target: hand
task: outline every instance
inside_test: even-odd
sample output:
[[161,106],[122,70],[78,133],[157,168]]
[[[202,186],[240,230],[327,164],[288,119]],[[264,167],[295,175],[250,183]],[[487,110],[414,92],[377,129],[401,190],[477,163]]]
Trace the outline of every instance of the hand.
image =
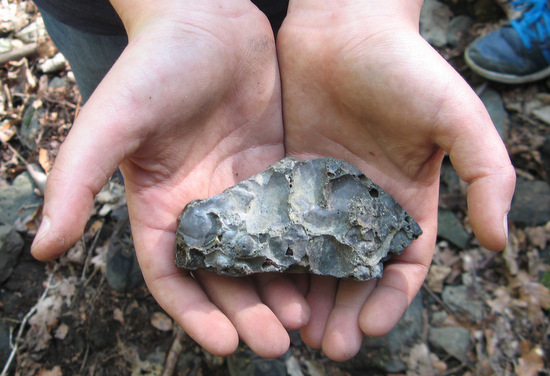
[[307,300],[311,309],[311,320],[302,330],[302,337],[309,346],[322,349],[331,359],[344,360],[353,356],[359,349],[363,335],[378,336],[386,334],[399,320],[419,290],[430,265],[436,238],[439,177],[442,158],[447,151],[461,178],[469,183],[468,198],[469,220],[480,242],[490,250],[502,250],[506,243],[506,217],[514,189],[515,175],[506,150],[483,105],[463,79],[419,36],[418,29],[421,0],[336,1],[291,0],[288,14],[278,35],[277,48],[282,80],[286,154],[300,158],[335,156],[351,162],[394,197],[419,223],[424,232],[404,253],[387,264],[381,280],[362,283],[324,278],[311,278]]
[[198,272],[193,276],[174,266],[174,246],[178,215],[189,200],[211,196],[260,171],[284,156],[280,84],[273,33],[265,16],[247,0],[224,1],[165,1],[151,5],[149,1],[119,1],[112,2],[124,21],[129,37],[129,45],[81,111],[60,151],[48,179],[43,213],[44,219],[32,249],[33,256],[43,260],[57,257],[79,239],[88,220],[95,196],[119,165],[124,177],[129,211],[136,252],[147,285],[161,306],[205,349],[216,355],[228,355],[237,348],[239,337],[262,357],[279,356],[287,350],[289,343],[287,329],[295,329],[306,323],[309,313],[305,300],[290,281],[265,275],[253,280],[220,277],[210,273]]

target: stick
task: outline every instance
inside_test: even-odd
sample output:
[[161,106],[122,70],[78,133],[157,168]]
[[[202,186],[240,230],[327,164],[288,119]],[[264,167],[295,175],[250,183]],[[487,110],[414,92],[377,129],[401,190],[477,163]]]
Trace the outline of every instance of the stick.
[[38,49],[38,43],[31,43],[22,47],[0,54],[0,66],[14,60],[18,60],[24,57],[28,57],[29,56],[37,53]]
[[21,340],[24,330],[28,321],[36,312],[39,303],[45,299],[49,291],[53,288],[56,288],[52,284],[53,277],[57,268],[57,264],[56,266],[50,275],[45,289],[41,296],[37,302],[26,314],[21,322],[12,350],[8,359],[5,364],[0,376],[6,376],[13,360],[18,352],[19,344]]

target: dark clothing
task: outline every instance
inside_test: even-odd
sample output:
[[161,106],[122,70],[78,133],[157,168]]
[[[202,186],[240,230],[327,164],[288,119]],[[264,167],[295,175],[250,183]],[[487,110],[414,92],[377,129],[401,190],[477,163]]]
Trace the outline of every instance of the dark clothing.
[[[82,31],[94,34],[107,35],[126,35],[122,22],[108,0],[34,0],[37,6],[45,11],[60,22]],[[274,29],[277,30],[285,15],[288,4],[288,0],[252,0],[255,5],[267,15]]]

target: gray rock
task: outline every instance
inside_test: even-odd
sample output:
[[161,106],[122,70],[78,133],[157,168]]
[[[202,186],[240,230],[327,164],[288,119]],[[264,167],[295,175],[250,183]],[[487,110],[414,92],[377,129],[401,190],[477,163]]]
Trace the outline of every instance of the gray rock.
[[262,172],[211,198],[191,202],[183,210],[177,232],[176,266],[193,270],[200,268],[215,271],[222,274],[238,276],[261,272],[305,272],[364,280],[380,277],[382,273],[382,263],[388,256],[388,252],[399,254],[421,234],[421,228],[397,203],[392,197],[371,181],[355,167],[344,161],[333,158],[322,158],[301,162],[291,158],[285,158]]
[[9,224],[15,224],[18,219],[22,221],[32,215],[38,209],[42,202],[42,198],[33,193],[35,188],[29,175],[25,172],[17,176],[11,185],[6,185],[0,188],[0,223]]
[[546,124],[550,124],[550,105],[546,105],[539,108],[533,109],[532,113],[535,117]]
[[463,327],[435,327],[429,329],[429,341],[430,345],[437,349],[442,350],[466,364],[470,364],[469,352],[472,347],[472,341],[470,335],[470,330]]
[[544,181],[534,180],[526,180],[518,177],[511,209],[509,215],[510,220],[519,224],[530,226],[535,226],[542,225],[550,221],[550,187],[548,183]]
[[497,91],[490,88],[486,88],[480,95],[480,98],[484,104],[499,134],[504,142],[506,142],[507,136],[508,113],[505,108],[504,103],[501,96]]
[[36,142],[37,136],[42,126],[39,120],[44,118],[46,111],[42,106],[42,101],[36,100],[25,110],[22,121],[21,127],[19,132],[19,136],[21,141],[28,149],[32,150],[36,148]]
[[425,0],[422,7],[420,18],[420,33],[425,40],[435,47],[444,47],[447,43],[447,34],[452,13],[448,6],[436,0]]
[[471,18],[465,15],[458,15],[460,16],[453,17],[450,22],[448,27],[447,36],[446,34],[447,43],[452,47],[458,46],[461,40],[471,27],[474,22]]
[[20,254],[23,248],[24,243],[22,239],[12,226],[8,225],[0,225],[0,283],[2,283],[8,279],[17,263]]
[[446,286],[442,292],[442,300],[461,321],[465,321],[473,323],[478,323],[485,318],[485,309],[486,307],[483,301],[476,292],[474,288],[463,285],[457,286]]
[[464,249],[468,246],[470,235],[464,228],[460,222],[458,218],[451,210],[439,209],[438,218],[438,236],[450,242],[460,248]]

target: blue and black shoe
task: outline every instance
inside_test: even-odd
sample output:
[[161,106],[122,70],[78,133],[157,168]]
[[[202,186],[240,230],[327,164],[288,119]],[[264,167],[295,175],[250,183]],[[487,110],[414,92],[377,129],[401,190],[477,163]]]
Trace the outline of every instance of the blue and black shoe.
[[520,0],[512,3],[519,10],[523,11],[522,16],[509,24],[475,40],[465,51],[465,61],[471,69],[482,77],[498,82],[512,84],[518,84],[536,81],[550,76],[550,6],[548,0]]

